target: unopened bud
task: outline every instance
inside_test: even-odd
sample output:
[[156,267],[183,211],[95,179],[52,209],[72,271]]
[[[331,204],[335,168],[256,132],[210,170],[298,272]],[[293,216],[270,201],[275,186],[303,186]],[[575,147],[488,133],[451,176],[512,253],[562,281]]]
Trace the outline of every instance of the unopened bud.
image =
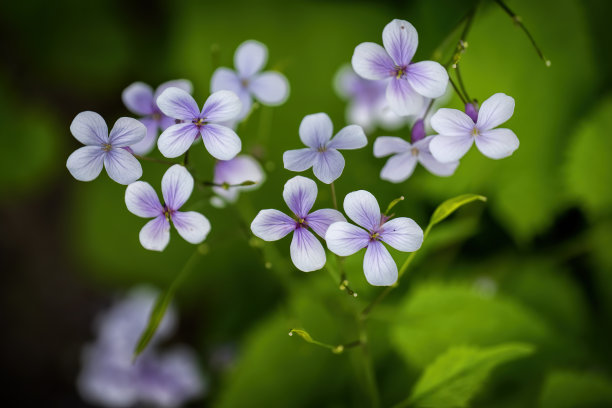
[[478,106],[476,102],[470,102],[472,103],[467,103],[465,106],[465,111],[468,116],[472,119],[474,123],[476,123],[478,118]]
[[413,125],[411,131],[411,143],[414,143],[425,138],[426,135],[424,123],[423,119],[418,119]]

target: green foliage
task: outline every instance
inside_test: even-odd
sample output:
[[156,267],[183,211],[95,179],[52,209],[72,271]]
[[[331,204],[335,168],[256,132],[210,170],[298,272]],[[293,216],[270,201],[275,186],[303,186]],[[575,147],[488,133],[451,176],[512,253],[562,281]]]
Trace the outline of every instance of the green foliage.
[[442,221],[449,216],[459,208],[471,202],[478,200],[485,202],[487,200],[484,196],[473,194],[464,194],[447,200],[438,206],[432,215],[428,229]]
[[539,408],[602,408],[612,406],[612,380],[608,377],[599,373],[579,371],[555,371],[550,373],[545,382],[540,398]]

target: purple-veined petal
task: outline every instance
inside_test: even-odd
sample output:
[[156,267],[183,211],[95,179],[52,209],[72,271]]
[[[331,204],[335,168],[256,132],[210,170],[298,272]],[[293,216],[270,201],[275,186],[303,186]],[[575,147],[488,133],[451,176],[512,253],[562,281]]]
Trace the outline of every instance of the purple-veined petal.
[[125,106],[132,112],[139,115],[149,115],[153,113],[154,98],[152,88],[148,85],[142,82],[134,82],[125,89],[122,93],[122,100]]
[[342,155],[338,150],[330,148],[323,152],[318,152],[313,165],[313,173],[318,179],[324,183],[329,184],[339,178],[345,166],[345,161]]
[[143,139],[146,135],[147,130],[144,124],[135,119],[127,117],[122,117],[117,120],[110,132],[109,139],[109,143],[114,147],[125,147],[137,143]]
[[358,149],[363,147],[367,145],[367,138],[361,126],[355,125],[350,125],[341,129],[330,141],[327,146],[328,148],[337,149]]
[[357,190],[346,195],[343,205],[346,215],[354,222],[370,231],[376,230],[379,226],[381,221],[381,215],[380,208],[375,197],[370,193],[364,190]]
[[190,148],[194,141],[198,136],[199,131],[197,126],[190,122],[173,125],[166,129],[160,136],[157,143],[159,151],[167,158],[174,158],[179,156],[186,152]]
[[436,160],[442,163],[448,163],[457,161],[465,155],[472,145],[474,141],[474,137],[470,135],[460,136],[450,136],[436,135],[431,141],[429,147],[431,153]]
[[316,149],[325,146],[327,142],[331,139],[333,132],[333,125],[331,120],[327,114],[323,113],[317,113],[315,114],[311,114],[304,117],[300,124],[299,131],[299,135],[302,142],[307,146]]
[[275,209],[266,209],[259,212],[251,224],[251,230],[254,235],[265,241],[275,241],[281,239],[296,228],[296,221],[287,215]]
[[84,146],[73,152],[68,158],[66,164],[67,168],[74,178],[80,181],[90,181],[98,177],[103,167],[105,153],[101,146]]
[[440,108],[431,118],[430,122],[433,129],[439,134],[445,136],[462,136],[471,135],[475,125],[471,118],[463,112],[455,109],[444,108]]
[[242,105],[239,97],[234,92],[226,90],[223,90],[212,93],[206,101],[202,109],[201,116],[205,118],[207,122],[224,122],[229,121],[237,117],[241,111]]
[[170,236],[170,224],[166,217],[162,214],[148,222],[141,230],[139,234],[139,238],[142,246],[148,250],[159,251],[163,251],[169,242]]
[[416,30],[412,24],[404,20],[395,19],[387,24],[384,29],[382,35],[384,47],[387,52],[393,59],[396,65],[403,66],[410,63],[416,51],[418,44],[418,35]]
[[229,160],[235,157],[241,150],[241,141],[237,134],[230,128],[219,124],[211,124],[213,123],[202,126],[200,130],[205,147],[210,154],[217,159],[222,160]]
[[178,211],[172,214],[172,221],[180,236],[188,242],[194,244],[198,244],[204,241],[211,229],[211,225],[208,219],[203,215],[195,211],[182,212]]
[[340,256],[350,256],[368,245],[370,238],[368,232],[361,228],[346,222],[335,222],[328,227],[325,238],[328,248],[334,253]]
[[390,108],[387,103],[385,97],[385,105],[378,109],[377,114],[378,118],[377,119],[381,127],[388,130],[397,130],[406,124],[407,118],[399,115]]
[[435,158],[431,153],[429,147],[431,141],[435,136],[429,136],[421,140],[413,145],[420,150],[419,151],[417,158],[420,163],[431,173],[437,176],[444,177],[452,175],[455,171],[459,164],[459,161],[452,161],[447,163],[443,163],[435,159]]
[[226,90],[231,91],[237,94],[244,88],[239,77],[236,72],[228,68],[221,67],[216,69],[212,76],[210,86],[211,92],[217,92],[222,90]]
[[171,118],[161,113],[160,112],[161,117],[160,118],[157,122],[158,123],[158,127],[163,131],[176,124],[181,123],[181,122],[173,118]]
[[283,161],[285,169],[292,171],[299,172],[303,171],[313,166],[317,156],[319,154],[317,150],[312,148],[302,148],[304,149],[290,150],[283,153]]
[[386,90],[386,98],[390,108],[398,115],[402,116],[413,115],[418,113],[423,103],[423,96],[416,92],[405,78],[395,78],[395,77],[390,80]]
[[140,121],[146,128],[146,134],[144,138],[140,141],[129,146],[135,154],[140,155],[145,155],[151,152],[155,146],[157,141],[158,132],[159,126],[157,121],[151,118],[141,118]]
[[402,182],[409,178],[413,173],[417,163],[417,157],[410,152],[400,153],[402,154],[397,154],[388,159],[380,174],[381,179],[396,183]]
[[497,93],[492,96],[483,102],[478,113],[477,126],[481,132],[492,129],[504,123],[512,117],[514,111],[515,103],[513,98],[503,93]]
[[255,75],[249,82],[249,89],[254,94],[255,98],[264,104],[273,106],[283,104],[289,96],[289,83],[284,75],[280,73],[271,71],[268,71],[263,73]]
[[371,285],[378,286],[389,286],[395,283],[398,277],[398,270],[395,262],[388,251],[380,241],[371,241],[367,248],[363,263],[364,271],[366,279]]
[[191,95],[182,89],[174,87],[170,87],[163,91],[156,100],[156,103],[159,109],[167,116],[177,119],[191,121],[199,116],[199,111],[197,103]]
[[80,142],[85,145],[100,145],[108,143],[108,129],[105,121],[98,113],[90,111],[86,111],[80,113],[75,117],[70,126],[70,130],[74,137]]
[[213,191],[219,196],[230,202],[235,202],[240,191],[244,191],[257,189],[265,179],[265,174],[260,164],[253,157],[246,155],[240,155],[229,161],[218,160],[215,166],[213,181],[217,184],[222,184],[226,183],[230,185],[240,184],[246,181],[257,183],[250,186],[240,186],[224,188],[222,187],[213,187]]
[[294,214],[300,218],[306,218],[312,207],[316,199],[318,191],[316,183],[312,180],[308,178],[300,176],[295,176],[285,183],[283,191],[283,199]]
[[131,153],[124,149],[120,148],[113,148],[104,155],[104,166],[110,178],[120,184],[127,185],[139,179],[142,175],[142,168],[140,163]]
[[322,245],[316,237],[309,231],[305,228],[297,228],[294,232],[290,248],[290,252],[291,258],[295,266],[300,270],[304,272],[309,272],[321,269],[325,264],[326,260],[325,251]]
[[380,235],[380,239],[392,247],[400,251],[407,252],[413,252],[417,250],[421,247],[424,238],[423,231],[415,221],[409,218],[403,217],[391,219],[383,225],[383,229]]
[[373,152],[374,156],[378,158],[387,156],[392,154],[403,153],[411,149],[411,144],[403,139],[398,137],[382,136],[376,139],[374,143]]
[[339,211],[332,209],[320,209],[309,214],[306,218],[306,222],[308,226],[318,235],[324,239],[325,239],[325,235],[330,225],[336,222],[346,222],[345,218]]
[[194,185],[194,181],[193,177],[185,167],[179,164],[175,164],[168,169],[162,178],[161,186],[163,199],[166,206],[171,210],[178,210],[185,203],[192,193]]
[[128,185],[125,194],[125,200],[127,208],[130,212],[140,217],[147,218],[152,218],[164,213],[163,212],[163,208],[155,191],[149,183],[141,181],[137,181]]
[[363,78],[371,80],[381,80],[393,76],[395,71],[395,65],[392,59],[381,45],[369,42],[358,45],[355,49],[351,61],[354,71]]
[[513,131],[508,129],[500,128],[498,129],[493,129],[482,132],[477,136],[475,138],[475,143],[479,150],[486,156],[493,159],[500,159],[510,156],[519,146],[519,140]]
[[[250,114],[253,102],[251,94],[248,90],[243,88],[236,94],[239,98],[241,103],[241,110],[239,114],[231,121],[227,122],[223,122],[219,123],[235,129],[235,125],[234,124],[241,120],[245,118]],[[232,125],[229,124],[232,123]]]
[[234,64],[238,72],[242,78],[248,78],[257,72],[259,72],[265,65],[267,61],[267,47],[263,44],[254,40],[248,40],[239,45],[234,55]]
[[155,91],[153,98],[155,102],[159,96],[167,89],[173,87],[178,88],[190,94],[192,93],[193,87],[191,81],[183,79],[173,80],[165,82],[159,85]]
[[432,61],[423,61],[408,65],[406,76],[407,80],[416,92],[428,98],[436,98],[441,96],[445,93],[449,79],[447,71],[439,63]]

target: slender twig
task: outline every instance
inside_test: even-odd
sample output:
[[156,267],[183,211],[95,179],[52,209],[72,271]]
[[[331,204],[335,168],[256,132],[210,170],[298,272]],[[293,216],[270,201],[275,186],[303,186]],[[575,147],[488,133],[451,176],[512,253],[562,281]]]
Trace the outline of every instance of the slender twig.
[[177,164],[176,162],[168,161],[166,160],[149,157],[135,154],[132,155],[139,160],[141,160],[153,162],[167,165],[171,166]]
[[219,187],[225,189],[231,188],[234,187],[241,187],[248,186],[256,184],[255,182],[251,181],[245,181],[240,183],[234,184],[230,184],[225,182],[223,183],[216,183],[211,181],[207,181],[197,180],[196,181],[200,186],[207,187]]
[[375,376],[374,367],[369,348],[367,332],[364,319],[357,318],[359,328],[360,342],[360,346],[362,353],[364,373],[366,382],[368,395],[370,400],[370,406],[376,408],[380,407],[380,400],[378,388]]
[[449,77],[449,82],[452,86],[454,90],[464,104],[468,103],[462,94],[453,80]]
[[458,63],[455,67],[455,71],[457,78],[458,83],[460,88],[464,95],[466,100],[470,102],[473,100],[469,97],[469,96],[463,82],[461,75],[460,74],[459,65]]
[[333,181],[330,185],[332,198],[334,209],[338,210],[335,188]]

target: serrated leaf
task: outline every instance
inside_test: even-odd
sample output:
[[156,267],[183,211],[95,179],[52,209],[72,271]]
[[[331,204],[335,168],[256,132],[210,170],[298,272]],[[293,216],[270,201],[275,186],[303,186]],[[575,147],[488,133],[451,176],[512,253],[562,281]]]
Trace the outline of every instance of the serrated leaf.
[[540,399],[540,408],[585,408],[608,407],[612,406],[612,381],[610,378],[598,373],[571,371],[557,371],[551,373],[546,379]]
[[479,200],[484,202],[487,200],[484,196],[473,194],[464,194],[447,200],[438,206],[432,215],[430,222],[430,226],[434,226],[449,216],[459,208],[471,202]]
[[465,407],[473,396],[481,389],[486,379],[494,368],[503,363],[532,354],[534,349],[532,345],[519,343],[509,343],[489,348],[463,347],[455,347],[448,350],[429,365],[413,389],[411,396],[401,406],[409,405],[418,407],[443,408]]

